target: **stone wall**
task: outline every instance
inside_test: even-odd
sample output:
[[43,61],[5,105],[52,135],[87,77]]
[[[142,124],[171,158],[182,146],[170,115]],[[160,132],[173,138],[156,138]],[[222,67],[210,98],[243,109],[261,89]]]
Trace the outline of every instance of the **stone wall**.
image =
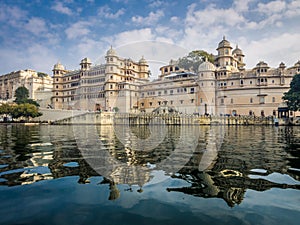
[[[67,118],[59,119],[54,122],[56,124],[97,124],[106,125],[119,124],[142,125],[205,125],[274,125],[274,117],[265,117],[243,116],[205,116],[182,114],[157,114],[149,113],[139,114],[115,113],[107,112],[101,113],[87,112],[81,115],[71,116]],[[280,125],[284,125],[285,121],[279,120]]]

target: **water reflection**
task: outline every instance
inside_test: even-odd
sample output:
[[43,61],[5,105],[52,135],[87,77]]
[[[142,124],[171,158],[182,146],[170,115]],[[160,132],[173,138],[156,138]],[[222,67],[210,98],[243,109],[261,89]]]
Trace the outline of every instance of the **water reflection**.
[[[150,137],[151,132],[160,132],[161,127],[152,127],[150,132],[149,127],[130,127],[130,132],[123,127],[101,126],[44,126],[0,125],[0,185],[13,186],[33,183],[39,181],[70,176],[78,176],[78,184],[88,184],[91,177],[100,175],[104,177],[100,184],[108,184],[110,189],[109,200],[114,200],[120,198],[119,184],[128,184],[128,191],[133,191],[132,186],[137,185],[139,193],[143,192],[143,187],[156,178],[158,184],[165,178],[182,180],[189,185],[168,188],[160,191],[179,192],[203,198],[223,198],[230,207],[242,203],[247,189],[263,191],[273,188],[284,188],[300,189],[299,181],[300,169],[300,133],[298,127],[276,127],[253,126],[246,127],[240,126],[233,127],[211,126],[166,126],[163,138],[157,143],[143,141]],[[155,171],[163,171],[165,177],[157,177]],[[124,132],[120,135],[122,128]]]

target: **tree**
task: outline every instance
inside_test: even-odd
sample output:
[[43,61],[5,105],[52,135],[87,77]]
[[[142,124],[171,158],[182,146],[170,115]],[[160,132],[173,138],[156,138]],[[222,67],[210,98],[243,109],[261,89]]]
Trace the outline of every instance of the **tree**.
[[23,117],[29,120],[29,118],[33,118],[38,117],[42,115],[43,114],[38,111],[38,107],[32,104],[27,103],[21,104],[20,104],[13,107],[11,113],[12,117],[17,119]]
[[0,115],[9,115],[10,114],[12,110],[12,106],[9,104],[5,103],[5,104],[0,105]]
[[39,105],[35,100],[31,99],[29,99],[29,92],[27,88],[25,87],[18,87],[15,92],[15,98],[16,98],[14,102],[16,102],[18,104],[22,104],[27,103],[32,104],[38,107],[39,107]]
[[187,70],[191,69],[194,72],[198,72],[198,68],[199,66],[205,59],[206,58],[212,63],[214,63],[214,56],[211,54],[210,54],[203,50],[195,50],[191,52],[186,56],[182,58],[179,58],[178,62],[178,66],[182,68]]
[[294,111],[299,111],[300,109],[300,74],[296,74],[293,78],[290,85],[290,90],[287,92],[285,92],[283,97],[281,98],[284,100],[286,100],[289,110]]
[[22,86],[23,87],[19,87],[16,89],[14,97],[16,98],[15,101],[17,104],[22,103],[29,98],[29,92],[27,88]]

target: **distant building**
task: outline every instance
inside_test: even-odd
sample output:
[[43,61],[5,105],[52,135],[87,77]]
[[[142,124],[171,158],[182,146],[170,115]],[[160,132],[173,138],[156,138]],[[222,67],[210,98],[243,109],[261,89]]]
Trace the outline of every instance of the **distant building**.
[[21,70],[12,72],[8,74],[2,75],[0,77],[0,99],[3,101],[12,101],[15,99],[14,95],[17,88],[22,86],[27,88],[29,92],[29,98],[36,100],[40,105],[42,107],[46,107],[51,103],[52,89],[53,85],[52,83],[52,79],[49,75],[42,73],[37,72],[33,70],[28,69],[26,70]]
[[53,67],[53,89],[52,104],[55,109],[97,110],[127,112],[182,113],[206,115],[254,115],[261,116],[275,115],[279,105],[282,101],[283,93],[289,90],[291,80],[295,74],[300,73],[300,60],[291,67],[287,68],[284,63],[280,63],[279,68],[270,68],[267,63],[261,61],[252,69],[245,69],[244,54],[237,45],[233,51],[230,42],[224,38],[218,45],[214,64],[206,60],[199,65],[198,74],[179,68],[177,61],[171,60],[169,64],[160,68],[161,73],[158,79],[149,81],[149,67],[147,62],[143,57],[137,62],[132,60],[119,57],[112,48],[107,51],[105,64],[92,66],[91,62],[87,57],[80,62],[80,69],[72,71],[67,71],[62,64],[58,63]]

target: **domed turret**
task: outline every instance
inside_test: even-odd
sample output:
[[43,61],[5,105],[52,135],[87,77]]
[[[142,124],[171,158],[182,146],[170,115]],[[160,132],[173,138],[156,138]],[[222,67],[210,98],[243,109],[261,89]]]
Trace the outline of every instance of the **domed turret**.
[[238,56],[244,56],[243,52],[242,51],[238,46],[237,44],[236,48],[232,51],[232,54],[234,54]]
[[232,49],[231,44],[230,46],[230,42],[225,39],[225,36],[223,36],[223,39],[218,45],[217,51],[219,48],[228,48]]
[[64,66],[59,62],[55,64],[53,70],[65,70]]
[[111,48],[107,51],[106,55],[109,56],[116,56],[116,52],[112,47],[111,45]]
[[139,60],[139,64],[147,64],[147,62],[144,58],[144,56],[141,56],[143,57]]
[[211,71],[215,71],[216,69],[214,65],[205,58],[205,61],[200,64],[198,68],[199,73],[200,72]]

